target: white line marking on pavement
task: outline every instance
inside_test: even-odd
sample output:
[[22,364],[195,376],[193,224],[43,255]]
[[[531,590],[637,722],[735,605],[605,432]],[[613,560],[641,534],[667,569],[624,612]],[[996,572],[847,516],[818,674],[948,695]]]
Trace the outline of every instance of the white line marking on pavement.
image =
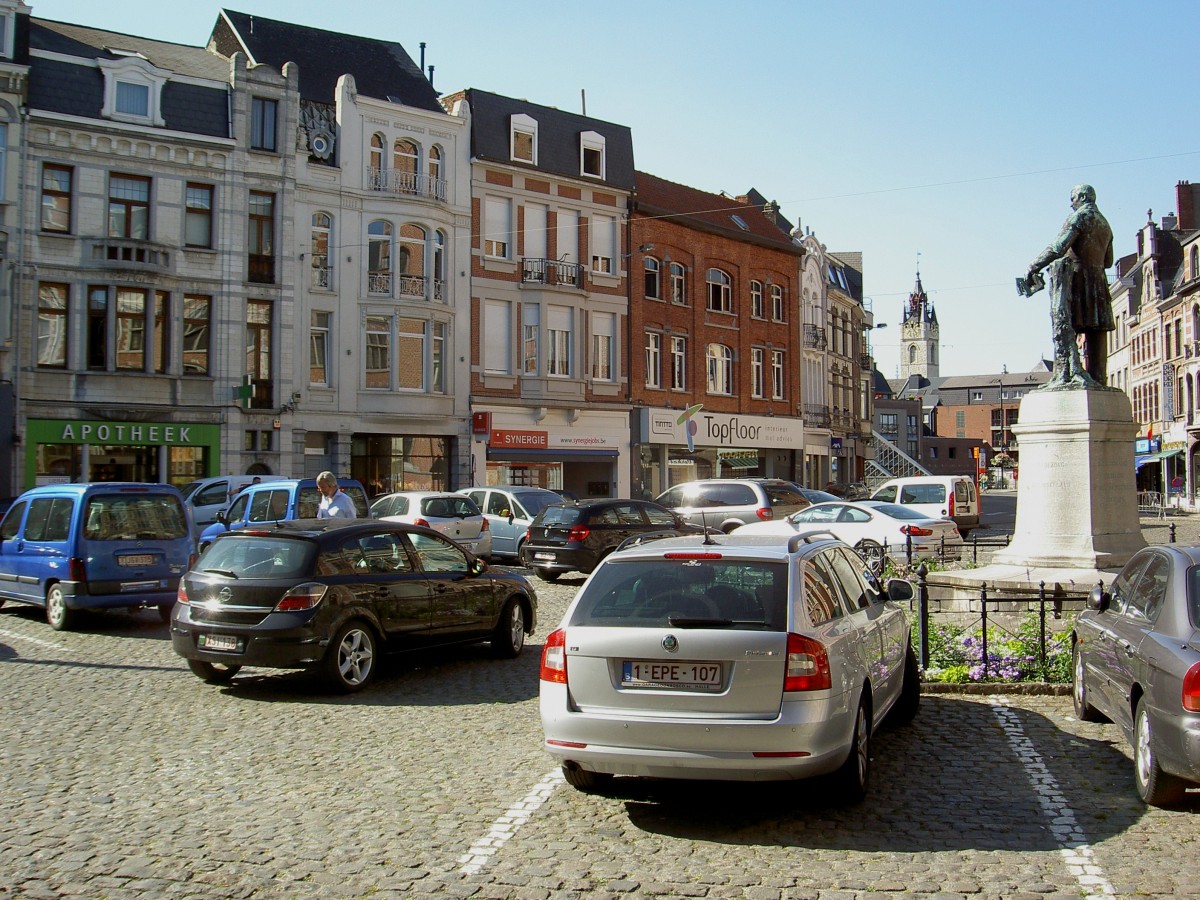
[[1055,779],[1049,772],[1043,759],[1025,733],[1015,712],[1007,706],[1006,697],[997,697],[989,700],[1012,749],[1023,764],[1044,813],[1050,821],[1050,830],[1059,844],[1068,870],[1075,878],[1084,895],[1115,895],[1115,890],[1094,858],[1093,851],[1073,811],[1068,805]]
[[558,785],[565,781],[561,769],[556,769],[541,780],[522,800],[510,808],[492,824],[487,834],[476,840],[465,855],[458,860],[463,864],[459,872],[465,874],[476,874],[483,870],[498,851],[543,804]]
[[0,630],[0,638],[11,639],[28,642],[43,647],[67,653],[74,652],[71,648],[51,642],[29,637],[16,633],[4,630]]

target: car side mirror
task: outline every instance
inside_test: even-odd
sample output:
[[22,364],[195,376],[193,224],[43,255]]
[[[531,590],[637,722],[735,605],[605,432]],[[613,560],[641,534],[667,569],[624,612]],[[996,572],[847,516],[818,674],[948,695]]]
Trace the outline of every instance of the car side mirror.
[[511,511],[507,513],[507,521],[509,525],[513,524],[515,517]]
[[217,512],[215,518],[217,522],[223,525],[227,523],[227,518],[225,513],[226,512],[222,510]]
[[471,561],[470,571],[474,575],[480,575],[488,570],[488,564],[482,559],[476,558]]
[[886,590],[888,599],[895,602],[902,602],[911,601],[915,596],[915,591],[912,583],[902,579],[889,579]]
[[1104,612],[1111,606],[1112,598],[1112,594],[1105,590],[1102,585],[1097,585],[1090,593],[1087,600],[1087,608],[1099,612]]

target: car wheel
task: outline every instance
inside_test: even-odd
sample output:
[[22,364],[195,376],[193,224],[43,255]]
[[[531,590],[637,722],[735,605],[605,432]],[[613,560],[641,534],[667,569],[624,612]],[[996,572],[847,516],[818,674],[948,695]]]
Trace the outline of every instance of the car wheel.
[[525,633],[524,611],[519,599],[509,599],[491,636],[492,649],[495,655],[502,658],[514,658],[520,654],[524,645]]
[[1085,676],[1085,667],[1077,641],[1073,647],[1073,666],[1072,695],[1075,712],[1079,720],[1086,722],[1096,722],[1105,721],[1105,717],[1089,702]]
[[219,685],[229,683],[240,670],[242,666],[210,663],[206,661],[187,659],[188,666],[192,673],[206,683]]
[[527,566],[529,565],[525,558],[525,554],[524,550],[526,542],[522,541],[516,545],[516,564],[522,566]]
[[567,783],[578,790],[589,793],[597,791],[611,782],[613,776],[608,773],[599,773],[587,770],[577,766],[562,766],[562,772]]
[[3,607],[5,603],[6,602],[4,598],[0,598],[0,607]]
[[1147,702],[1144,696],[1138,703],[1135,714],[1134,731],[1134,754],[1135,780],[1137,791],[1142,800],[1151,806],[1172,806],[1178,804],[1184,797],[1187,782],[1162,770],[1157,761],[1154,750],[1154,741]]
[[869,565],[873,573],[880,574],[883,570],[886,555],[881,544],[871,539],[862,539],[853,547]]
[[849,756],[834,776],[834,783],[841,801],[848,804],[858,803],[865,798],[869,781],[870,767],[870,720],[865,701],[861,701],[858,707],[854,722]]
[[910,645],[906,653],[902,685],[899,695],[889,715],[889,723],[895,725],[907,724],[913,720],[918,712],[921,696],[920,673],[919,666],[916,656]]
[[60,584],[54,584],[48,589],[46,599],[46,616],[48,624],[56,631],[68,630],[76,619],[75,611],[68,607]]
[[337,690],[346,693],[362,690],[373,680],[377,664],[375,635],[367,624],[359,620],[352,620],[340,628],[331,644],[324,660],[325,673],[328,679]]
[[165,623],[170,623],[174,606],[173,602],[172,604],[162,604],[157,607],[160,618]]
[[535,568],[535,573],[539,579],[547,582],[552,583],[557,581],[561,573],[543,568]]

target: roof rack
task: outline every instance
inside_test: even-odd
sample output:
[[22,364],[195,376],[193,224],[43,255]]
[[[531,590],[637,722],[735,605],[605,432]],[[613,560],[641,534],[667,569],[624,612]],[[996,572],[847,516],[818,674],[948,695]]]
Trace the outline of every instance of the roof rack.
[[841,540],[835,535],[829,531],[814,530],[797,534],[790,538],[788,544],[788,549],[789,553],[794,552],[799,548],[801,544],[809,544],[818,539],[824,539]]

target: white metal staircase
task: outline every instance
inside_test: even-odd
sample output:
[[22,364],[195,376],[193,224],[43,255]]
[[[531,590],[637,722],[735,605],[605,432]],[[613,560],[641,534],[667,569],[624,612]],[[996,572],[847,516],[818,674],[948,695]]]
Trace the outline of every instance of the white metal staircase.
[[877,431],[872,431],[876,458],[866,461],[866,483],[872,491],[885,481],[893,478],[918,476],[931,474],[925,467],[908,455],[886,437]]

